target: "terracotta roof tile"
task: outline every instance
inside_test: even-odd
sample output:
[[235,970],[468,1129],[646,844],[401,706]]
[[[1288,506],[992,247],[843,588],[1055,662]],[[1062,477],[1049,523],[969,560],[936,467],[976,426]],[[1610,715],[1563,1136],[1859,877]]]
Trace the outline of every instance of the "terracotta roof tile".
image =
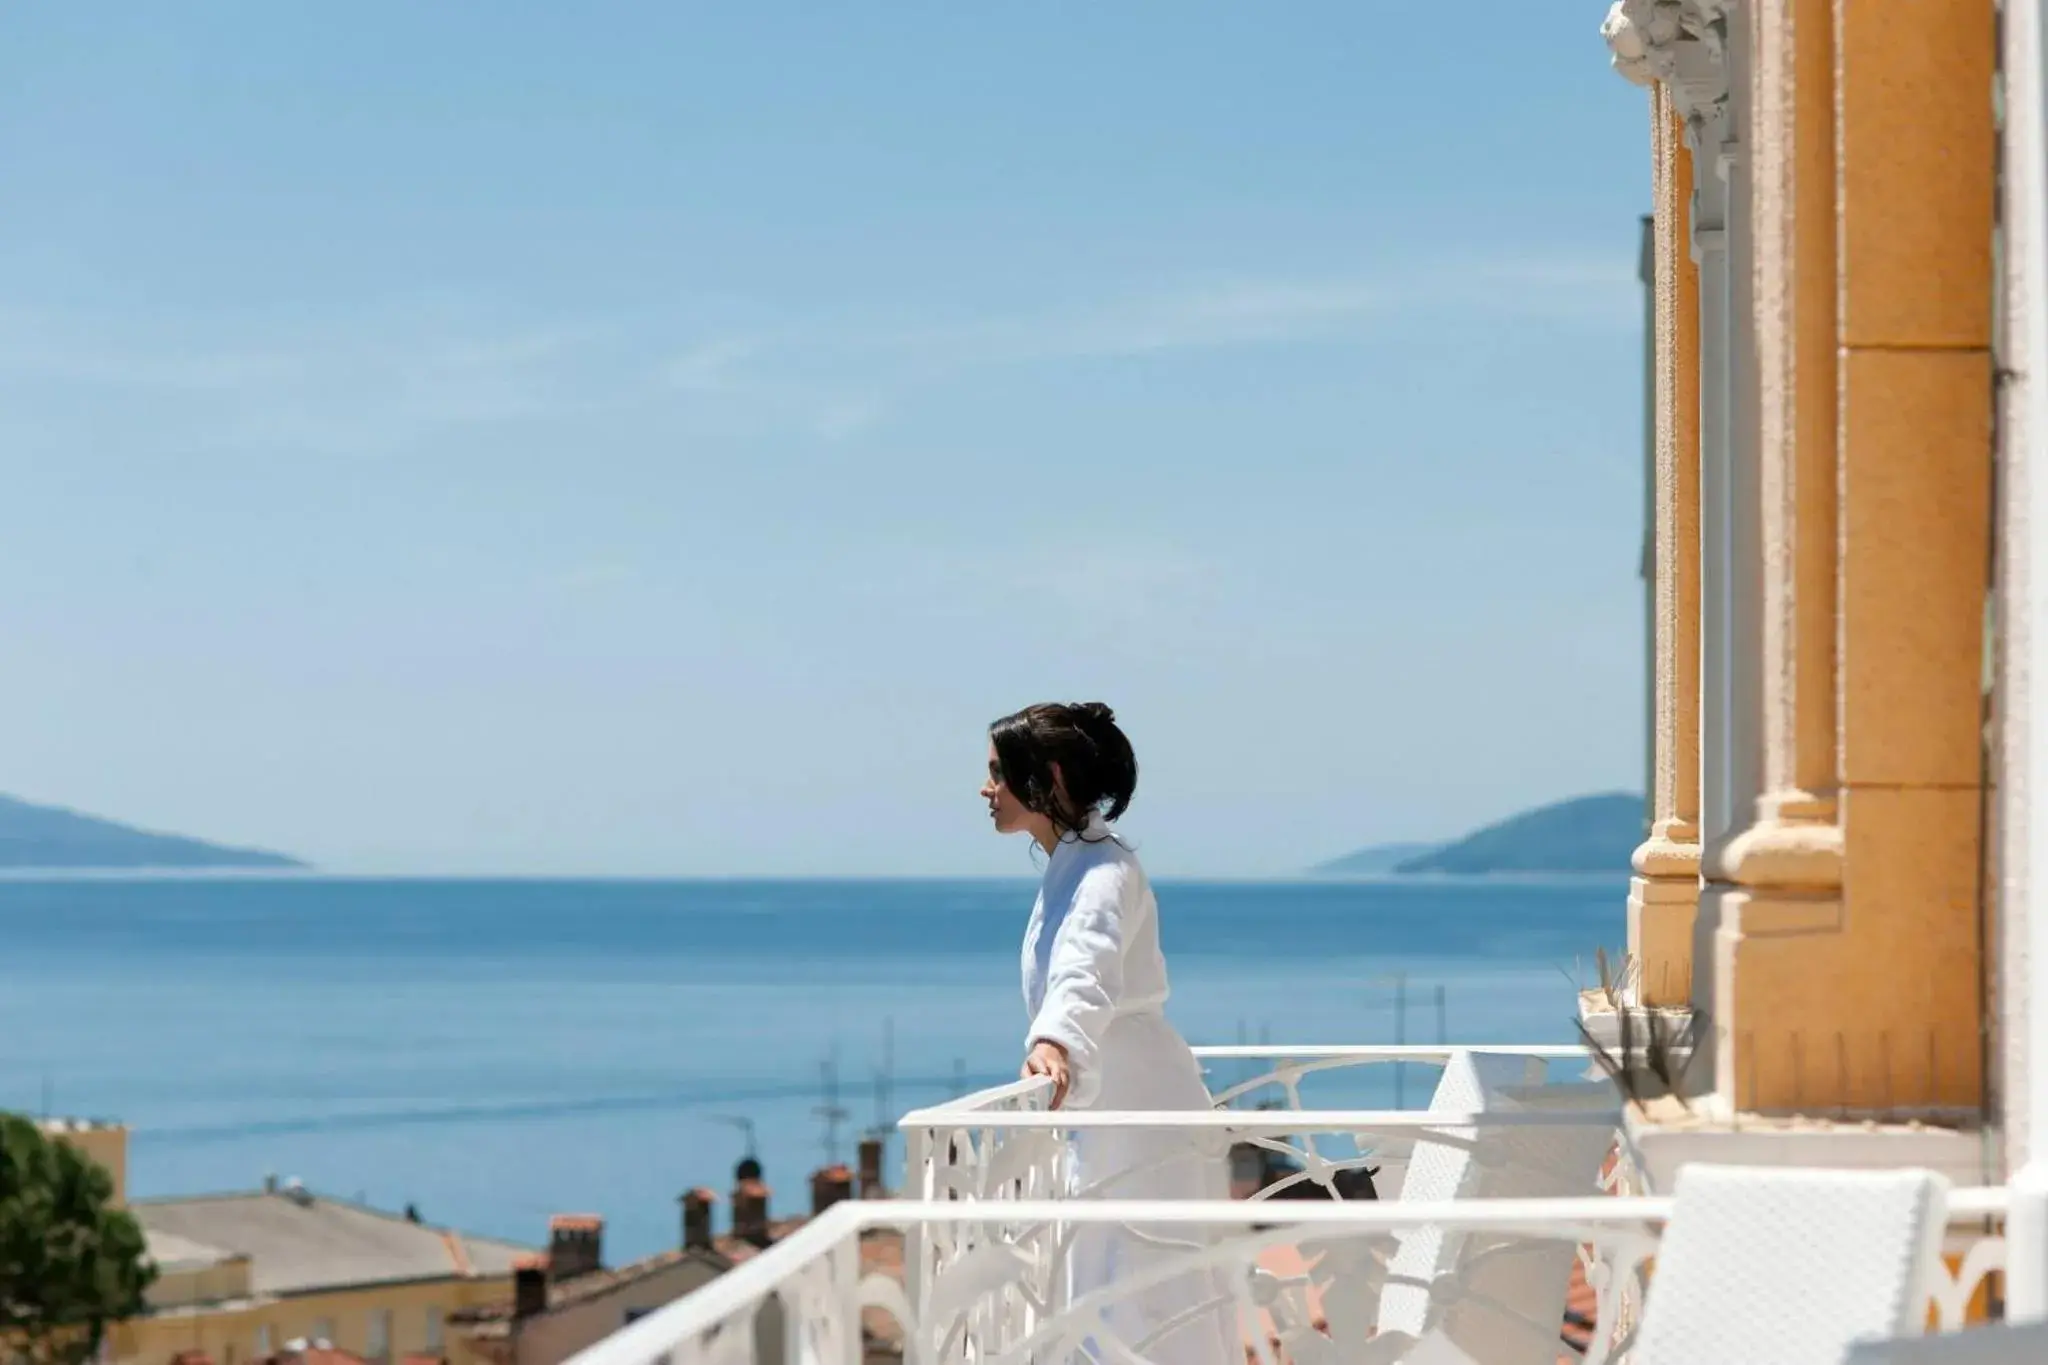
[[301,1352],[281,1351],[274,1355],[252,1361],[250,1365],[366,1365],[364,1358],[347,1351],[331,1347],[310,1346]]
[[604,1222],[601,1216],[590,1214],[563,1214],[552,1215],[549,1224],[550,1230],[577,1231],[597,1231],[602,1229]]
[[[1591,1327],[1580,1327],[1574,1318],[1590,1324],[1596,1321],[1599,1307],[1597,1293],[1585,1280],[1583,1261],[1574,1265],[1566,1300],[1567,1320],[1561,1332],[1566,1341],[1581,1351],[1590,1343]],[[1576,1361],[1576,1355],[1561,1355],[1559,1360]]]
[[[735,1264],[759,1254],[764,1248],[744,1239],[727,1234],[714,1239],[712,1248]],[[782,1239],[808,1222],[808,1217],[800,1216],[770,1221],[769,1226],[770,1244]]]

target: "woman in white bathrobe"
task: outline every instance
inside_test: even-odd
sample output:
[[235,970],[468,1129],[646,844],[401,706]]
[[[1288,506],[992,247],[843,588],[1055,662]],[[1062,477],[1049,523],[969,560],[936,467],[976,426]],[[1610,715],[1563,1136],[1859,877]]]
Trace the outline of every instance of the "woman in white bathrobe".
[[[1022,947],[1023,992],[1030,1021],[1023,1074],[1050,1078],[1055,1109],[1204,1111],[1212,1104],[1196,1058],[1162,1011],[1169,992],[1154,895],[1134,853],[1109,827],[1128,807],[1138,778],[1134,752],[1109,708],[1099,702],[1032,706],[991,726],[988,779],[981,792],[998,833],[1029,833],[1048,858]],[[1203,1154],[1185,1129],[1118,1129],[1080,1133],[1075,1142],[1077,1189],[1094,1197],[1175,1200],[1228,1198],[1227,1168],[1222,1158]],[[1118,1339],[1158,1365],[1237,1365],[1244,1357],[1225,1279],[1214,1272],[1183,1275],[1119,1305],[1107,1321]],[[1173,1254],[1127,1232],[1087,1228],[1075,1244],[1068,1287],[1074,1297],[1115,1282],[1155,1257]],[[1192,1229],[1158,1229],[1157,1235],[1185,1241]]]

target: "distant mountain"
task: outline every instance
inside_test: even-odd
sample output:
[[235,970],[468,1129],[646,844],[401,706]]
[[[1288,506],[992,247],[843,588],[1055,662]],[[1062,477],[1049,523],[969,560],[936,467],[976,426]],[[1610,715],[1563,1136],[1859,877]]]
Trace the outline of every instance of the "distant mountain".
[[1402,864],[1438,850],[1440,845],[1421,843],[1393,843],[1365,848],[1313,868],[1313,874],[1327,876],[1371,876],[1392,874]]
[[1623,873],[1629,870],[1631,856],[1644,837],[1645,800],[1641,795],[1611,793],[1575,798],[1523,812],[1479,830],[1455,842],[1402,861],[1393,869],[1398,874],[1479,875],[1495,873]]
[[242,868],[247,869],[300,869],[307,865],[293,858],[266,851],[225,847],[189,838],[147,831],[53,807],[41,806],[0,795],[0,869],[65,870]]

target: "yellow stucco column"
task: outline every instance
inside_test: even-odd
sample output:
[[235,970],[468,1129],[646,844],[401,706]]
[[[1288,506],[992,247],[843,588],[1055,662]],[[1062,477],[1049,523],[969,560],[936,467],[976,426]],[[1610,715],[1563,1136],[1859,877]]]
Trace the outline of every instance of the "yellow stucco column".
[[1716,1093],[1734,1108],[1765,1111],[1974,1109],[1982,1101],[1980,866],[1982,625],[1988,566],[1991,385],[1994,1],[1863,7],[1823,0],[1758,0],[1754,224],[1764,532],[1764,789],[1755,824],[1729,844],[1714,871],[1735,885],[1716,935]]
[[1690,990],[1693,924],[1699,888],[1700,534],[1698,277],[1689,246],[1693,161],[1669,89],[1660,84],[1651,94],[1653,201],[1655,224],[1655,456],[1654,591],[1654,774],[1651,836],[1636,850],[1628,911],[1628,948],[1639,969],[1639,1000],[1645,1005],[1684,1005]]

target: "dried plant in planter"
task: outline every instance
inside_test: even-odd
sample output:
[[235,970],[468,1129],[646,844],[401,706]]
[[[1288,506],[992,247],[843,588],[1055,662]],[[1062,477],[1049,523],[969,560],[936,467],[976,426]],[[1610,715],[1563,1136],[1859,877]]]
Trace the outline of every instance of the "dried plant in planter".
[[1626,1101],[1638,1105],[1666,1094],[1689,1110],[1682,1088],[1684,1077],[1698,1051],[1696,1044],[1706,1031],[1707,1017],[1704,1012],[1677,1013],[1617,1006],[1619,1033],[1617,1049],[1610,1051],[1597,1040],[1581,1020],[1575,1024],[1594,1061],[1619,1090]]
[[1603,998],[1608,1009],[1615,1012],[1621,1011],[1625,1000],[1637,985],[1641,974],[1641,963],[1632,955],[1624,953],[1618,967],[1613,966],[1604,948],[1595,948],[1595,964],[1598,977],[1597,992],[1585,988],[1582,959],[1575,959],[1574,971],[1565,973],[1581,996],[1596,994]]
[[1638,983],[1641,970],[1641,962],[1631,954],[1624,954],[1619,969],[1611,972],[1605,948],[1596,948],[1595,959],[1602,994],[1609,1006],[1618,1012],[1624,1008],[1624,1001]]

